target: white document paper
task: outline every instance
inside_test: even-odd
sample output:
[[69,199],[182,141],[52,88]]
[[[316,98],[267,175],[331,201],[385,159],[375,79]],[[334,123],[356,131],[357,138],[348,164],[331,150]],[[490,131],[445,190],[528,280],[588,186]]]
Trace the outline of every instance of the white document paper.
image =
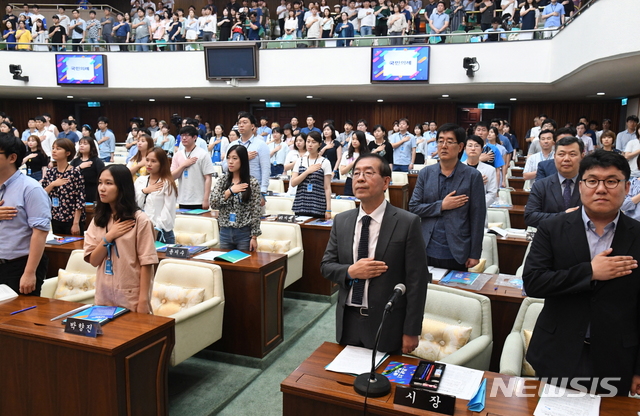
[[437,392],[454,396],[460,399],[469,400],[475,395],[482,380],[484,375],[483,371],[468,368],[447,363]]
[[430,266],[428,267],[429,271],[432,275],[432,283],[436,283],[438,282],[447,274],[448,270],[446,269],[438,268]]
[[585,392],[580,392],[572,390],[567,390],[561,387],[554,386],[546,384],[544,388],[539,401],[534,412],[534,416],[598,416],[600,407],[601,400],[600,396],[594,395],[590,395]]
[[[360,347],[346,346],[341,353],[337,355],[333,361],[324,368],[330,371],[349,374],[360,375],[360,374],[370,372],[371,368],[372,354],[373,350]],[[389,355],[383,352],[376,352],[376,369],[380,364]]]
[[210,251],[198,255],[192,258],[194,259],[201,260],[214,261],[214,258],[220,255],[225,254],[225,252],[217,251]]

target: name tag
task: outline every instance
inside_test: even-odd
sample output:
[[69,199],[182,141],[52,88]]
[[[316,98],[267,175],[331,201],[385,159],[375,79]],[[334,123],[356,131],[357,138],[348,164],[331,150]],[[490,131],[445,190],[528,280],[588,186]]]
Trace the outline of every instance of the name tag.
[[183,176],[185,179],[188,178],[188,171],[186,168],[183,172]]
[[59,199],[60,198],[54,197],[52,199],[52,206],[54,207],[58,207],[60,206]]
[[416,388],[402,386],[398,385],[396,388],[394,400],[394,404],[397,404],[419,409],[426,410],[442,414],[453,415],[454,413],[456,397],[454,396],[432,392]]
[[236,221],[236,214],[234,213],[230,213],[229,216],[229,222],[231,223],[235,223]]
[[98,335],[103,333],[101,327],[100,323],[90,320],[86,320],[74,318],[66,318],[65,332],[94,338]]
[[313,190],[313,185],[314,184],[310,183],[306,185],[308,186],[307,187],[306,191],[308,192],[312,192]]
[[169,247],[166,252],[166,256],[168,257],[181,258],[189,258],[189,248],[187,247]]
[[111,259],[107,259],[105,265],[105,274],[109,275],[113,275],[112,262],[112,260]]

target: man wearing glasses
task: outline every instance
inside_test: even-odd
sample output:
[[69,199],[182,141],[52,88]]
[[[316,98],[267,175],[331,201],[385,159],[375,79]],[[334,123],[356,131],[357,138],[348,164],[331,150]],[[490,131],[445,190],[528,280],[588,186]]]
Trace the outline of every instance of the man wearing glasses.
[[431,266],[452,270],[464,271],[478,264],[481,253],[486,213],[485,192],[482,175],[478,170],[459,162],[459,156],[465,145],[465,132],[463,128],[449,122],[438,129],[437,140],[439,164],[427,166],[420,171],[408,209],[422,218],[422,233],[426,247],[427,262]]
[[612,152],[598,150],[582,159],[579,169],[579,191],[583,207],[565,215],[558,215],[540,223],[525,264],[523,279],[526,295],[545,299],[544,307],[538,318],[527,353],[527,359],[535,370],[538,377],[551,378],[553,384],[567,383],[569,387],[610,395],[640,394],[640,271],[637,267],[637,260],[640,256],[640,223],[623,214],[620,209],[629,188],[630,168],[624,157]]
[[339,285],[339,294],[336,312],[336,326],[337,340],[340,344],[374,348],[377,329],[382,318],[386,303],[394,291],[395,284],[403,283],[406,287],[406,293],[396,303],[384,326],[378,350],[391,353],[409,353],[417,347],[422,328],[427,286],[431,279],[424,253],[424,242],[420,234],[420,219],[415,215],[389,204],[385,199],[384,194],[391,180],[391,170],[387,161],[377,154],[371,153],[362,156],[357,160],[353,169],[353,193],[361,202],[360,207],[337,215],[330,234],[330,239],[321,263],[321,271],[324,277]]
[[532,187],[525,209],[524,219],[526,226],[537,227],[542,220],[565,213],[576,211],[580,205],[580,196],[577,184],[579,167],[584,153],[584,142],[578,138],[569,136],[556,141],[554,159],[557,173],[535,182]]

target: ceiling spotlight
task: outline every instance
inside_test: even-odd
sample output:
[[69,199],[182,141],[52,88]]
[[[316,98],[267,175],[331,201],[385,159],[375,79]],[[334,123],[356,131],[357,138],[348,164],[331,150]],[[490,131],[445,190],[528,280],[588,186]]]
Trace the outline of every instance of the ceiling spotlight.
[[69,99],[73,99],[74,97],[75,96],[68,95],[67,98]]
[[463,68],[467,70],[467,76],[471,78],[475,77],[474,76],[474,73],[478,71],[480,67],[477,61],[476,57],[466,57],[464,58],[463,59]]
[[449,95],[447,94],[442,94],[442,98],[449,98]]
[[510,101],[517,101],[517,98],[510,98]]
[[377,102],[382,102],[385,100],[382,99],[378,99]]
[[600,96],[604,96],[605,94],[605,92],[598,92],[597,95]]
[[261,102],[265,102],[267,100],[263,99],[258,100]]
[[186,96],[183,98],[187,99],[191,99],[191,96]]
[[155,102],[155,99],[154,98],[150,98],[149,101],[151,102]]
[[30,81],[28,76],[22,76],[22,70],[21,65],[17,65],[11,64],[9,66],[9,70],[12,75],[13,73],[13,79],[22,81],[26,82]]
[[36,97],[37,100],[41,100],[44,98],[42,97]]
[[307,99],[311,99],[314,97],[311,95],[306,96]]

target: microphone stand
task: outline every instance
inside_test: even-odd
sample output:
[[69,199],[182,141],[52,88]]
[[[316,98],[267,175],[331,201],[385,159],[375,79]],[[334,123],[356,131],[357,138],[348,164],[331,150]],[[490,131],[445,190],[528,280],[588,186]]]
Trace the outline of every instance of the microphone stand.
[[384,321],[389,311],[385,308],[381,322],[377,332],[374,347],[372,354],[372,360],[371,371],[368,373],[364,373],[357,376],[354,382],[354,390],[359,394],[365,396],[365,410],[366,408],[366,399],[368,396],[375,397],[379,397],[387,395],[391,389],[390,383],[387,377],[381,374],[375,372],[376,362],[376,353],[378,346]]

